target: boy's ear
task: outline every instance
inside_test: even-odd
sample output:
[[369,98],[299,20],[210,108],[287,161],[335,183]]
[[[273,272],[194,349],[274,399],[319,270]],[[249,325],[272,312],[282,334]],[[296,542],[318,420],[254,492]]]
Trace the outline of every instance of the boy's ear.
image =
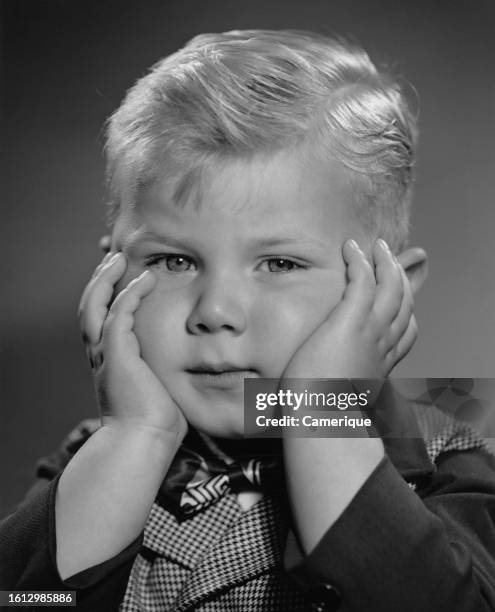
[[111,236],[109,235],[104,235],[99,241],[99,248],[105,253],[106,253],[110,252],[111,246]]
[[410,282],[413,293],[414,295],[421,288],[428,274],[428,262],[426,253],[423,249],[416,247],[408,249],[397,255],[397,259],[405,271]]

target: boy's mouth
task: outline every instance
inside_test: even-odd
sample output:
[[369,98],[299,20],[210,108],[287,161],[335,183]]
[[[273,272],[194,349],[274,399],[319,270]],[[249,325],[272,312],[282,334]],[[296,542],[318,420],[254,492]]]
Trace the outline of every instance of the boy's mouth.
[[242,366],[238,366],[229,362],[223,362],[213,363],[205,362],[201,362],[186,370],[190,372],[202,374],[202,373],[217,374],[221,374],[227,372],[235,372],[250,371],[254,372],[254,369]]
[[236,365],[226,362],[219,363],[200,363],[185,370],[193,377],[193,381],[199,385],[224,389],[228,389],[241,386],[243,383],[244,378],[253,378],[259,375],[255,369]]

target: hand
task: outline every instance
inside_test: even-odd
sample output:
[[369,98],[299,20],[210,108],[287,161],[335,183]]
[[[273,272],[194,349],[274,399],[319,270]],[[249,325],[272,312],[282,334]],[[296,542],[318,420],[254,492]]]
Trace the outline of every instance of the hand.
[[393,367],[409,352],[417,336],[417,327],[413,311],[413,298],[409,282],[404,271],[383,240],[375,241],[372,254],[375,271],[366,259],[365,255],[354,241],[350,240],[343,245],[343,257],[347,267],[348,284],[341,301],[329,314],[327,318],[297,350],[283,374],[283,378],[382,378],[388,376]]
[[156,279],[150,271],[146,271],[127,285],[112,302],[115,286],[126,270],[126,262],[123,253],[108,253],[98,267],[83,293],[79,308],[79,316],[83,340],[93,372],[103,425],[114,424],[132,428],[152,428],[160,432],[176,434],[179,444],[187,431],[185,418],[162,384],[141,357],[138,341],[133,331],[134,315],[144,297],[154,289]]

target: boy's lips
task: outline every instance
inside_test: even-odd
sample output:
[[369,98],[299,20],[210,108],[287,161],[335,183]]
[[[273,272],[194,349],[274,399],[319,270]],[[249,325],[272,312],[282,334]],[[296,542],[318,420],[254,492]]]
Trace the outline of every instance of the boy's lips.
[[216,373],[220,374],[226,372],[255,371],[254,369],[246,366],[240,366],[230,362],[225,361],[221,362],[205,362],[199,362],[191,367],[187,368],[187,371],[193,373]]
[[258,372],[255,369],[244,366],[240,366],[227,362],[211,363],[201,362],[185,370],[193,377],[193,382],[202,386],[223,389],[230,389],[238,387],[243,384],[244,378],[251,378],[259,376]]

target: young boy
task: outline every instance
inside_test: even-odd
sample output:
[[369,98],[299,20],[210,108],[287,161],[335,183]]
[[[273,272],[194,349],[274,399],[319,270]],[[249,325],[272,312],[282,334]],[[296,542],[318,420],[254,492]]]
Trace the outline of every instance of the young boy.
[[2,526],[3,589],[76,589],[79,610],[238,610],[467,611],[495,610],[495,462],[475,436],[462,428],[424,443],[412,409],[385,390],[380,408],[410,433],[408,439],[284,437],[283,442],[244,440],[244,378],[384,378],[408,352],[417,336],[412,297],[426,276],[426,255],[421,249],[406,247],[416,127],[398,85],[377,70],[363,51],[323,36],[299,32],[248,31],[198,36],[139,80],[110,121],[107,146],[112,228],[110,250],[90,281],[81,299],[80,320],[97,390],[102,424],[84,423],[57,454],[40,464],[40,475],[51,482],[37,488]]

